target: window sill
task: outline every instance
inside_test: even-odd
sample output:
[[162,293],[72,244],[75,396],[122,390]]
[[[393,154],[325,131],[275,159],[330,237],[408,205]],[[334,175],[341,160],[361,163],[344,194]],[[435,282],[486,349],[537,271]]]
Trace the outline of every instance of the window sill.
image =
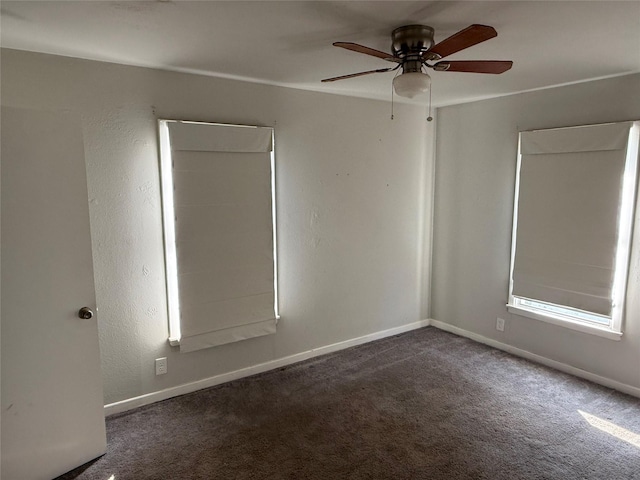
[[550,314],[543,314],[538,311],[520,306],[515,306],[507,303],[508,312],[512,313],[548,323],[574,330],[590,334],[617,341],[621,340],[622,332],[615,331],[609,328],[586,324]]

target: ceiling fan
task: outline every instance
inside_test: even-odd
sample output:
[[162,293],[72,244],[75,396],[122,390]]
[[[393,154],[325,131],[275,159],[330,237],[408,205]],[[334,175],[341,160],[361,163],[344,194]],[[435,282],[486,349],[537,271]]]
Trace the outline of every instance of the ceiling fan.
[[407,25],[394,29],[392,33],[392,54],[350,42],[334,42],[334,46],[380,58],[398,64],[394,67],[384,68],[324,79],[322,82],[331,82],[376,73],[395,71],[402,67],[402,74],[395,77],[393,81],[393,87],[397,95],[410,98],[420,93],[426,92],[430,86],[430,76],[423,71],[424,67],[439,71],[480,73],[491,74],[500,74],[510,69],[513,65],[513,61],[440,61],[445,57],[497,36],[496,30],[489,26],[474,24],[434,45],[434,28],[424,25]]

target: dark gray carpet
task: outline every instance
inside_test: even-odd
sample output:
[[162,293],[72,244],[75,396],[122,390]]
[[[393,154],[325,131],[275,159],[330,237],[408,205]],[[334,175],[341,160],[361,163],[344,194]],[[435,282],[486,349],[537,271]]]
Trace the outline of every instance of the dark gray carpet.
[[[640,444],[634,444],[640,433],[640,400],[518,358],[458,336],[428,327],[130,411],[107,418],[108,448],[106,455],[65,475],[58,479],[128,480],[133,479],[561,479],[640,480]],[[599,418],[600,424],[625,428],[627,442],[592,426],[579,411]]]

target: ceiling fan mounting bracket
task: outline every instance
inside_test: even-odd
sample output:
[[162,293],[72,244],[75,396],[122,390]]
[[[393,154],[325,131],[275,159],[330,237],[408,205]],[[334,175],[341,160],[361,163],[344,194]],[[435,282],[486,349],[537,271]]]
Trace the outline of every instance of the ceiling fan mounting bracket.
[[395,57],[403,59],[409,56],[420,56],[434,45],[434,28],[424,25],[407,25],[395,29],[392,33],[392,51]]

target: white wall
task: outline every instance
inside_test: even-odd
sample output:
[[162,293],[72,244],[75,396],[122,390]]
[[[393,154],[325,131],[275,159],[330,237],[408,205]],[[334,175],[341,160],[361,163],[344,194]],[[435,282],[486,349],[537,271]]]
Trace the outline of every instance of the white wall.
[[[81,113],[84,132],[105,400],[110,403],[191,382],[427,318],[428,304],[421,293],[428,290],[428,253],[430,248],[431,168],[430,143],[432,128],[425,120],[425,108],[397,104],[394,121],[390,121],[390,103],[293,90],[277,87],[8,50],[2,50],[2,103],[16,107],[73,110]],[[277,334],[187,354],[168,346],[163,263],[156,118],[183,119],[274,126],[276,134],[279,295],[281,317]],[[154,358],[168,356],[168,375],[154,375]]]
[[[582,333],[508,313],[505,307],[507,301],[513,204],[518,131],[576,125],[640,119],[640,74],[527,93],[439,109],[436,148],[432,297],[431,317],[454,326],[633,387],[640,387],[640,207],[636,213],[636,231],[634,236],[624,336],[619,342]],[[507,324],[504,333],[495,330],[496,317],[506,318]]]

